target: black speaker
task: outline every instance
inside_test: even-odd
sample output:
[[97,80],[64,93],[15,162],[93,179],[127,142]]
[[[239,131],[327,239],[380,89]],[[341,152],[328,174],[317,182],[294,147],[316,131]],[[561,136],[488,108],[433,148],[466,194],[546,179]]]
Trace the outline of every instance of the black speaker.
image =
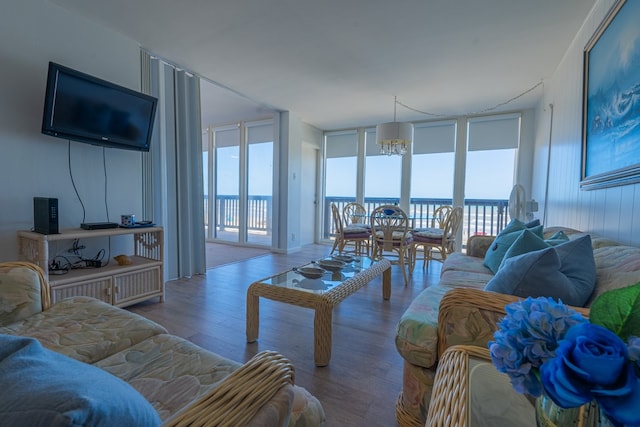
[[59,234],[58,221],[58,199],[54,198],[34,197],[33,201],[34,205],[34,231],[43,234]]

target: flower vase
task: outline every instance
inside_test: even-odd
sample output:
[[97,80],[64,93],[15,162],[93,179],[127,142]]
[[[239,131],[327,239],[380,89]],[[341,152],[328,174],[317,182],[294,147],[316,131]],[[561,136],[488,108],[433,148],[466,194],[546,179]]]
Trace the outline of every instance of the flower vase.
[[596,427],[600,426],[599,413],[597,404],[593,401],[579,407],[569,408],[563,408],[554,403],[550,397],[543,393],[540,397],[536,398],[535,407],[536,421],[537,427],[563,427],[567,426],[580,427]]

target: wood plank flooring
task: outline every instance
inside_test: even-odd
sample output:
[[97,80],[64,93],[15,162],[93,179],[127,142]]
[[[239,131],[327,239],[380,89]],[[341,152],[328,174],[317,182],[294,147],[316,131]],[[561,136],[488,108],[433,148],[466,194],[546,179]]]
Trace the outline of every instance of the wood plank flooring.
[[272,254],[208,270],[206,275],[168,282],[166,286],[166,298],[164,304],[153,300],[127,308],[163,325],[172,333],[187,339],[202,347],[239,362],[244,362],[261,350],[276,350],[290,359],[296,368],[295,383],[305,388],[320,400],[326,412],[328,426],[397,426],[395,418],[395,403],[402,383],[402,360],[395,347],[394,341],[396,324],[411,301],[428,285],[437,283],[441,264],[434,261],[425,273],[418,263],[412,280],[406,288],[398,266],[392,266],[392,293],[389,302],[382,299],[381,278],[376,279],[334,308],[332,358],[328,367],[315,367],[313,360],[313,310],[307,309],[260,298],[260,334],[257,343],[247,344],[245,334],[246,290],[252,282],[327,255],[331,247],[323,245],[312,245],[292,254]]

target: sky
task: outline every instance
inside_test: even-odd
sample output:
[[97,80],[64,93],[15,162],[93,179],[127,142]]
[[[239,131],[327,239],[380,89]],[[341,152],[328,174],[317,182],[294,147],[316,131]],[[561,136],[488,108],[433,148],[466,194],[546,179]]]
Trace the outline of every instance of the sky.
[[[515,150],[472,151],[468,153],[465,189],[465,198],[474,199],[508,199],[514,183]],[[411,191],[411,198],[452,198],[454,177],[454,160],[453,153],[430,154],[414,155],[412,168]],[[385,197],[400,198],[400,191],[402,156],[368,156],[365,165],[365,197]],[[272,143],[251,144],[249,160],[249,195],[271,195],[273,183],[273,162]],[[328,158],[326,174],[326,197],[356,197],[357,161],[355,157]],[[218,194],[227,195],[237,195],[239,178],[239,150],[236,146],[219,148],[217,152]],[[208,174],[207,153],[203,153],[204,177]],[[505,167],[496,167],[492,165],[508,165]]]

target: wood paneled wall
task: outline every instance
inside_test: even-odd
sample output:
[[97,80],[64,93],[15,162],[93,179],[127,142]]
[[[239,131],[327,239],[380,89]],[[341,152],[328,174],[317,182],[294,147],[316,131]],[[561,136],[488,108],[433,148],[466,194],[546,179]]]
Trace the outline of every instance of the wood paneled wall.
[[538,217],[544,220],[545,226],[561,225],[595,233],[627,244],[640,245],[640,184],[635,184],[588,191],[581,190],[579,184],[581,175],[583,58],[584,48],[616,0],[600,0],[596,4],[553,76],[544,83],[544,98],[537,111],[536,143],[534,165],[533,197],[541,203]]

